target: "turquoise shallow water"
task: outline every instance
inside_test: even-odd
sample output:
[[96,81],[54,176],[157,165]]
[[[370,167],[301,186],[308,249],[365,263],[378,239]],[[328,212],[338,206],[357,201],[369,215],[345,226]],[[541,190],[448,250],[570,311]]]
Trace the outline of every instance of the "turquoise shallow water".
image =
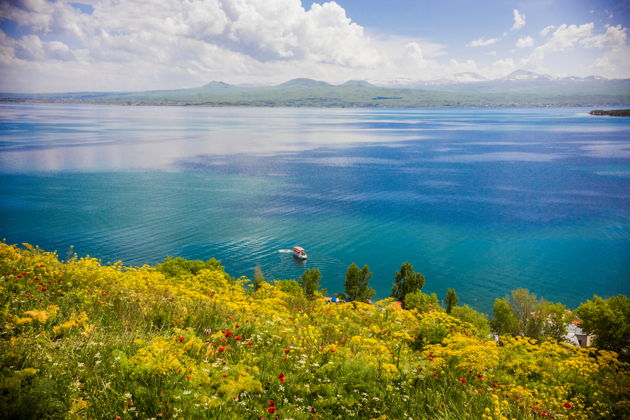
[[[593,295],[630,294],[630,119],[587,116],[587,109],[438,109],[402,110],[202,108],[68,105],[0,104],[0,235],[10,243],[29,242],[64,253],[72,244],[78,253],[131,264],[156,263],[169,254],[202,259],[218,257],[232,275],[252,275],[254,265],[260,264],[268,278],[296,278],[308,267],[318,267],[323,273],[323,285],[332,292],[341,291],[345,269],[352,262],[369,265],[374,272],[372,282],[380,297],[388,296],[395,271],[407,260],[427,276],[426,290],[443,296],[447,287],[456,288],[462,302],[489,311],[494,297],[500,297],[517,287],[526,287],[545,298],[574,306]],[[310,255],[305,265],[298,265],[290,255],[278,251],[302,244]]]

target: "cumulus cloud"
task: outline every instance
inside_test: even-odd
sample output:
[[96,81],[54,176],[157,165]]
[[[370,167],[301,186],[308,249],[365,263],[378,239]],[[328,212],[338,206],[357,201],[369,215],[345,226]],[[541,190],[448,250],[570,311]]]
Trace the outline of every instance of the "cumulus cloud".
[[483,37],[480,38],[472,41],[467,44],[465,44],[469,47],[481,47],[488,46],[494,44],[500,40],[500,38],[494,38],[486,39]]
[[514,22],[512,27],[513,31],[521,28],[525,26],[526,22],[526,17],[525,15],[520,13],[517,9],[513,9],[513,16]]
[[548,25],[540,31],[540,35],[544,37],[545,37],[556,27],[553,25]]
[[299,0],[157,0],[150,2],[121,2],[117,0],[90,0],[91,13],[83,13],[81,9],[63,1],[51,2],[44,0],[23,0],[0,3],[0,16],[30,30],[32,34],[17,39],[5,40],[2,45],[4,66],[24,66],[26,61],[80,61],[73,72],[80,68],[95,67],[97,72],[111,65],[126,65],[129,69],[146,68],[169,73],[178,68],[188,75],[191,81],[205,73],[210,77],[219,66],[224,73],[237,75],[250,72],[257,67],[273,68],[278,61],[304,61],[313,64],[326,64],[354,68],[365,68],[378,65],[383,58],[363,28],[347,17],[344,9],[335,2],[315,3],[305,10]]
[[[501,48],[479,55],[479,62],[447,56],[445,45],[417,38],[371,34],[349,17],[341,6],[334,2],[314,3],[305,9],[300,0],[157,0],[128,2],[117,0],[56,0],[0,0],[0,17],[16,23],[4,28],[19,27],[20,31],[0,32],[0,90],[36,91],[91,90],[136,90],[198,86],[210,80],[222,80],[232,83],[274,84],[296,77],[308,77],[336,82],[352,79],[412,81],[442,78],[457,72],[476,71],[488,77],[502,76],[517,67],[512,59],[501,59]],[[622,71],[628,68],[625,61],[627,30],[621,25],[609,26],[595,34],[594,24],[549,26],[540,33],[546,38],[526,60],[529,64],[543,63],[548,52],[581,48],[608,50],[592,66],[597,69],[608,64]],[[508,35],[495,38],[479,38],[468,43],[468,47],[482,47],[496,44]],[[525,16],[514,9],[514,30],[525,25]],[[516,42],[519,47],[535,46],[531,37],[523,37]],[[496,60],[486,65],[487,60]]]
[[515,44],[517,48],[522,48],[531,47],[534,45],[534,41],[532,37],[531,36],[527,36],[525,37],[519,38]]
[[607,29],[605,33],[588,37],[586,37],[580,41],[581,45],[588,48],[615,48],[623,46],[626,42],[627,35],[626,34],[627,30],[620,25],[614,26],[606,25]]

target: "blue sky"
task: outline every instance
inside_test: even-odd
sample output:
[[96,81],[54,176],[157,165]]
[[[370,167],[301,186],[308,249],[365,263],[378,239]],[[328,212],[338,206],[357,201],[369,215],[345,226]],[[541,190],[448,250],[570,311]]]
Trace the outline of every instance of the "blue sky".
[[212,80],[249,84],[274,84],[296,77],[308,77],[338,83],[351,79],[365,79],[377,83],[394,85],[443,78],[469,71],[491,79],[522,69],[558,76],[599,74],[611,78],[630,77],[630,51],[627,33],[630,17],[630,1],[540,0],[502,1],[413,1],[339,0],[334,2],[287,0],[153,0],[144,2],[107,0],[19,0],[0,2],[0,90],[27,91],[118,90],[194,87]]

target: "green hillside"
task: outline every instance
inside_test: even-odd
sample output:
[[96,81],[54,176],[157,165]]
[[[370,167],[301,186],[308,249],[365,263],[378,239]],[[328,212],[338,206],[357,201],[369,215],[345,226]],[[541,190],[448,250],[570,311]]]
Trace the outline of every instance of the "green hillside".
[[[405,298],[406,310],[390,298],[371,304],[357,302],[338,304],[328,302],[305,280],[267,283],[258,275],[254,288],[246,278],[235,279],[226,274],[216,259],[205,262],[169,259],[155,267],[129,267],[119,263],[105,265],[92,258],[71,258],[61,262],[56,255],[29,246],[19,247],[0,244],[0,418],[183,419],[259,419],[263,418],[324,419],[571,419],[626,418],[630,415],[630,369],[613,351],[575,347],[544,336],[539,340],[506,333],[498,344],[488,334],[486,317],[465,306],[453,306],[450,316],[429,296],[416,293],[414,300]],[[596,313],[597,299],[585,305],[583,314]],[[618,324],[623,317],[609,306],[607,310]],[[616,299],[628,307],[627,297]],[[530,318],[547,325],[544,318]]]
[[339,85],[331,85],[327,83],[308,79],[295,79],[276,86],[254,87],[233,86],[220,82],[211,82],[199,88],[137,92],[91,92],[44,94],[0,94],[0,101],[17,101],[140,105],[222,106],[342,107],[475,107],[510,106],[618,106],[630,103],[630,81],[626,80],[563,82],[489,82],[416,89],[378,87],[362,81],[352,81]]

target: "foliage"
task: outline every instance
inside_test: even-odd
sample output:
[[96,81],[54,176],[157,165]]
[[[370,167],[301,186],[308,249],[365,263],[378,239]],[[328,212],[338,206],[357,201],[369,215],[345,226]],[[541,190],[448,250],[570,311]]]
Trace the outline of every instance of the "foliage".
[[477,311],[467,305],[453,307],[450,315],[456,318],[469,323],[475,327],[478,337],[483,338],[488,338],[490,331],[490,324],[488,320],[488,316],[485,314]]
[[406,262],[402,264],[400,271],[395,273],[395,282],[392,288],[392,296],[399,301],[404,302],[406,295],[420,290],[424,287],[425,279],[421,273],[415,273],[413,267],[410,263]]
[[456,306],[459,300],[456,293],[455,289],[451,288],[447,289],[447,294],[444,300],[444,304],[445,306],[446,312],[450,314],[452,310],[452,308]]
[[344,283],[345,293],[342,297],[344,300],[355,301],[367,301],[376,293],[373,289],[369,287],[369,279],[372,277],[373,273],[369,272],[369,267],[365,264],[360,271],[356,264],[352,263],[347,269]]
[[538,340],[547,339],[563,340],[567,333],[569,323],[574,320],[574,316],[562,303],[553,303],[537,298],[526,289],[516,289],[511,294],[511,299],[502,299],[494,305],[495,318],[491,321],[493,330],[499,335],[508,334],[534,338]]
[[304,271],[302,275],[299,279],[299,285],[303,290],[305,295],[309,298],[313,298],[318,290],[319,288],[319,283],[321,279],[321,274],[318,268],[312,268]]
[[290,279],[288,280],[275,280],[273,283],[276,288],[285,293],[290,295],[297,296],[301,296],[305,293],[302,288],[296,280]]
[[410,293],[405,296],[404,301],[405,309],[414,309],[419,312],[439,311],[443,309],[440,307],[438,298],[435,293],[431,294],[426,294],[419,290],[414,292]]
[[[599,418],[629,418],[630,368],[611,351],[579,348],[549,340],[542,342],[529,338],[502,336],[500,346],[476,330],[477,322],[468,322],[440,311],[405,310],[390,298],[371,304],[360,302],[333,304],[319,298],[307,299],[296,281],[263,282],[255,293],[217,268],[170,277],[150,266],[130,267],[119,263],[104,265],[96,259],[74,257],[62,263],[56,255],[29,246],[19,247],[0,243],[0,418],[60,418],[121,419],[272,418],[317,419],[378,418],[590,419]],[[467,311],[455,306],[452,314]],[[460,318],[476,319],[468,313]]]
[[189,274],[194,275],[205,269],[216,270],[223,270],[220,261],[213,258],[206,261],[198,260],[188,260],[181,257],[171,257],[169,256],[162,262],[156,265],[156,269],[168,277],[174,277]]
[[630,299],[623,295],[618,295],[606,299],[596,296],[580,305],[575,312],[581,321],[581,327],[585,332],[595,335],[595,345],[600,348],[615,351],[622,354],[626,359],[630,358]]
[[519,320],[514,313],[510,304],[506,299],[502,299],[496,298],[493,305],[494,318],[490,322],[491,327],[494,332],[499,335],[509,334],[512,335],[517,335],[520,331],[520,324]]
[[254,272],[253,287],[255,291],[259,290],[262,284],[265,280],[264,274],[261,267],[257,264],[254,270]]

